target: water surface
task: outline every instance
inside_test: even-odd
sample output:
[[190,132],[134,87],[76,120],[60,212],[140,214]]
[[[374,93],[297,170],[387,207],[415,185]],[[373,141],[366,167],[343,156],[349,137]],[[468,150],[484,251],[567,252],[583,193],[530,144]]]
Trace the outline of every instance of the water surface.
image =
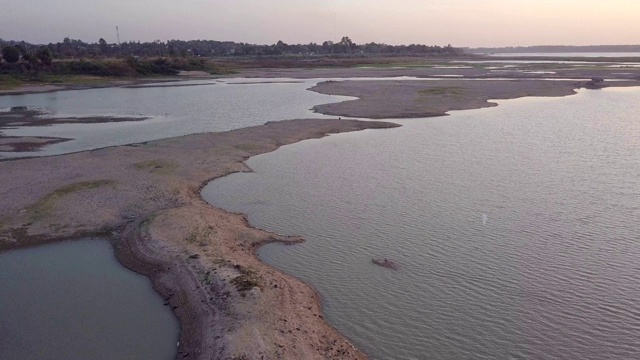
[[105,240],[86,239],[0,253],[0,360],[80,360],[147,359],[151,360],[174,359],[176,355],[179,330],[179,324],[170,308],[163,305],[163,300],[152,288],[150,280],[123,267],[118,263],[109,242]]
[[[282,233],[303,235],[308,241],[296,246],[268,245],[259,250],[263,260],[315,286],[320,292],[328,321],[375,359],[640,359],[640,225],[640,116],[637,107],[640,89],[581,90],[578,95],[564,98],[528,98],[500,102],[500,107],[456,112],[448,117],[402,120],[402,128],[342,134],[282,147],[275,152],[252,157],[247,163],[256,173],[235,174],[210,183],[202,192],[207,201],[229,210],[247,213],[253,225]],[[375,256],[395,260],[401,268],[396,272],[370,263]]]
[[552,52],[548,53],[495,53],[489,54],[490,56],[503,57],[605,57],[609,57],[614,58],[618,57],[622,58],[627,57],[640,57],[640,52],[556,52]]
[[196,133],[225,131],[263,124],[268,121],[274,121],[299,118],[326,117],[309,110],[316,105],[353,99],[349,97],[324,95],[304,90],[316,84],[312,81],[292,82],[278,82],[278,78],[266,83],[242,84],[240,79],[222,81],[215,80],[182,82],[172,84],[195,86],[166,87],[162,86],[133,88],[119,87],[22,95],[0,96],[0,108],[23,106],[40,108],[50,112],[55,116],[103,116],[150,117],[150,120],[140,121],[96,124],[62,124],[45,127],[25,127],[2,131],[9,136],[47,136],[74,139],[69,141],[45,147],[43,151],[27,153],[0,153],[0,157],[39,156],[60,154],[118,145],[129,144]]

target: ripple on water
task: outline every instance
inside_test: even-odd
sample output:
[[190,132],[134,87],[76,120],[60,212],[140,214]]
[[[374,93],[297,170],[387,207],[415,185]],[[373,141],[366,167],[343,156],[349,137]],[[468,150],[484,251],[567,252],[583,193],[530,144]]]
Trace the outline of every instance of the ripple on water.
[[[211,182],[202,193],[211,204],[247,213],[253,225],[282,233],[302,234],[308,242],[290,247],[271,245],[262,248],[259,255],[266,261],[312,284],[321,294],[327,319],[366,352],[379,359],[540,358],[567,359],[640,358],[640,266],[636,265],[640,252],[640,206],[640,115],[633,110],[640,93],[639,89],[584,91],[573,97],[506,101],[496,108],[458,112],[446,118],[402,120],[403,128],[336,135],[280,148],[275,152],[254,157],[247,162],[256,174],[237,174]],[[401,266],[398,272],[372,265],[372,257],[389,257]]]

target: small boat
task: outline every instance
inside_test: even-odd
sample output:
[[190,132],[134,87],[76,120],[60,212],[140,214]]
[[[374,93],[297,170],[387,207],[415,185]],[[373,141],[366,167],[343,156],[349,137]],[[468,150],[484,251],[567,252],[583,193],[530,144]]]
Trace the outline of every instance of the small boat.
[[395,270],[398,270],[398,267],[396,263],[392,261],[385,258],[373,258],[372,261],[376,265],[384,267]]

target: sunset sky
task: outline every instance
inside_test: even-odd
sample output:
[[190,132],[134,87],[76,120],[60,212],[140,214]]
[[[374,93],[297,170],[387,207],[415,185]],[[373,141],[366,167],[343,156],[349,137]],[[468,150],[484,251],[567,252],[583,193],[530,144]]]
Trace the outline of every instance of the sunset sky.
[[119,26],[122,41],[139,40],[144,41],[176,39],[209,39],[256,43],[274,43],[279,40],[289,43],[322,42],[348,36],[356,43],[381,42],[392,44],[418,43],[475,47],[481,46],[540,45],[640,44],[640,0],[360,0],[171,0],[100,0],[3,0],[0,10],[0,38],[7,40],[24,40],[37,43],[59,42],[66,36],[94,43],[101,37],[112,43],[116,40],[115,25]]

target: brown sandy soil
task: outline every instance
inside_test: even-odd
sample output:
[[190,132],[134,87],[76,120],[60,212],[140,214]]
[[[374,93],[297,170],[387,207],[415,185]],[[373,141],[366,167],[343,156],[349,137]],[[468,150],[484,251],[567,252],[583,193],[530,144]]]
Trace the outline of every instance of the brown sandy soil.
[[34,137],[30,136],[18,137],[13,137],[3,136],[0,133],[0,152],[29,152],[41,150],[45,146],[70,140],[70,139],[47,137]]
[[260,262],[253,251],[260,244],[273,241],[298,242],[300,238],[290,238],[251,228],[244,216],[213,208],[202,200],[199,191],[209,180],[232,172],[249,170],[242,162],[250,156],[274,150],[283,145],[331,133],[398,126],[391,123],[312,119],[284,121],[222,133],[200,134],[60,156],[0,162],[0,233],[0,251],[86,235],[111,234],[118,258],[123,264],[151,278],[155,288],[175,311],[181,323],[179,358],[202,359],[359,359],[366,358],[323,320],[317,294],[309,286]]
[[[316,112],[337,116],[362,117],[378,119],[393,118],[409,118],[441,116],[452,110],[461,110],[497,106],[491,99],[510,99],[528,96],[563,96],[575,94],[575,89],[585,86],[587,82],[563,81],[527,80],[470,80],[406,81],[402,80],[358,81],[329,81],[320,83],[309,90],[325,94],[357,97],[360,99],[336,103],[326,104],[313,107]],[[615,86],[640,86],[640,82],[616,82]]]

